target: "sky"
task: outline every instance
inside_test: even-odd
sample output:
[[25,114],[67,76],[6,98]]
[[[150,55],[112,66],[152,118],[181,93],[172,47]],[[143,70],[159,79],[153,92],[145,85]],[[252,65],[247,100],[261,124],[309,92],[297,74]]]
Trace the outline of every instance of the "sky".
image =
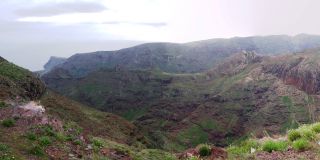
[[270,35],[284,34],[293,35],[302,33],[313,34],[320,34],[319,8],[320,0],[0,0],[0,55],[10,61],[33,71],[42,69],[43,65],[47,62],[50,56],[67,57],[77,53],[91,52],[101,50],[115,50],[128,47],[147,42],[175,42],[179,43],[216,38],[228,38],[237,36]]

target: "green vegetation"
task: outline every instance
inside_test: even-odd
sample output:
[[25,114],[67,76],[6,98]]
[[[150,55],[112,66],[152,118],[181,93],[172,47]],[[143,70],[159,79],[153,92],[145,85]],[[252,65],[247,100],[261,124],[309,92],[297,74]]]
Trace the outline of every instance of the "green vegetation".
[[260,145],[256,140],[252,139],[246,139],[248,140],[244,140],[237,145],[232,145],[227,148],[227,153],[228,151],[229,157],[230,157],[234,159],[240,158],[245,159],[250,153],[252,148],[253,149],[258,150],[260,147]]
[[265,142],[264,142],[262,146],[262,150],[265,151],[269,152],[276,151],[285,151],[288,147],[288,143],[285,141],[277,141],[269,140]]
[[297,140],[292,143],[292,147],[296,150],[299,151],[303,151],[309,148],[310,146],[309,141],[305,139],[299,139]]
[[14,123],[16,123],[14,119],[8,118],[10,119],[6,119],[1,122],[1,124],[5,127],[9,127],[7,128],[12,127],[16,124]]
[[316,133],[320,133],[320,122],[316,123],[315,123],[310,127],[312,127],[312,131],[314,131]]
[[302,137],[300,133],[301,132],[299,132],[296,130],[289,130],[288,133],[288,138],[290,141],[294,141]]
[[49,146],[52,142],[53,141],[49,138],[51,137],[45,136],[43,136],[39,138],[39,144],[42,146]]
[[137,153],[134,159],[137,160],[177,160],[177,158],[172,154],[161,150],[155,149],[145,149]]
[[37,145],[33,146],[29,151],[30,154],[37,156],[44,156],[45,152],[44,152],[43,148]]
[[3,108],[7,106],[5,102],[1,101],[0,102],[0,108]]
[[0,150],[1,152],[6,151],[10,150],[9,149],[9,148],[6,144],[0,143]]
[[200,158],[195,156],[192,156],[187,159],[188,160],[202,160]]
[[35,141],[37,138],[36,134],[32,132],[27,132],[25,136],[26,136],[26,138],[32,141]]
[[199,154],[201,157],[209,156],[211,153],[211,149],[210,145],[204,144],[200,144],[202,145],[197,146]]
[[102,148],[104,146],[103,142],[99,139],[97,138],[93,138],[92,141],[93,146],[100,148]]
[[208,133],[203,130],[200,126],[196,125],[192,125],[191,127],[185,130],[180,133],[179,132],[178,138],[181,142],[185,143],[189,143],[193,146],[195,146],[199,144],[208,142]]

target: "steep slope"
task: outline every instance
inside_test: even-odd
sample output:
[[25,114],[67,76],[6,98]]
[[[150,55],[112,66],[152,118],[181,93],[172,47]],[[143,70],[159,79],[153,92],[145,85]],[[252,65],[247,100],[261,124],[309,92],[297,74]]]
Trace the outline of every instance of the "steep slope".
[[0,57],[1,96],[0,99],[0,159],[10,160],[21,159],[106,159],[127,160],[132,159],[141,160],[151,156],[155,160],[160,159],[151,154],[154,152],[168,158],[175,159],[172,154],[159,150],[150,150],[145,147],[150,144],[147,139],[143,136],[136,126],[122,118],[111,113],[101,112],[73,101],[50,91],[45,91],[45,87],[40,80],[32,75],[32,73],[9,62]]
[[129,48],[123,49],[116,51],[100,51],[91,53],[77,54],[67,59],[65,63],[57,66],[57,70],[62,69],[67,71],[73,77],[82,77],[94,71],[101,69],[128,69],[132,70],[141,69],[159,69],[165,72],[174,73],[192,73],[204,71],[213,67],[218,62],[231,55],[243,51],[254,51],[259,54],[266,55],[273,55],[283,53],[289,53],[301,51],[308,48],[320,47],[320,36],[300,35],[292,37],[279,35],[281,36],[252,37],[223,39],[216,39],[182,44],[168,43],[148,43]]
[[[94,72],[82,78],[72,78],[67,70],[59,69],[43,77],[49,88],[81,102],[105,111],[116,113],[132,121],[144,131],[155,147],[171,150],[182,150],[186,147],[209,142],[220,146],[224,146],[239,138],[252,134],[261,137],[266,133],[273,134],[284,132],[288,129],[296,127],[299,123],[308,123],[317,120],[320,113],[317,107],[319,103],[318,97],[312,95],[309,91],[285,81],[278,75],[286,72],[276,69],[277,64],[288,63],[282,59],[294,58],[300,55],[293,55],[279,56],[284,58],[259,56],[252,52],[243,52],[233,55],[218,64],[212,69],[204,73],[190,74],[179,74],[167,73],[157,70],[128,70],[124,69],[112,70],[105,69]],[[311,59],[316,58],[317,52],[310,53]],[[309,69],[313,73],[317,68]],[[307,77],[306,81],[311,80]]]

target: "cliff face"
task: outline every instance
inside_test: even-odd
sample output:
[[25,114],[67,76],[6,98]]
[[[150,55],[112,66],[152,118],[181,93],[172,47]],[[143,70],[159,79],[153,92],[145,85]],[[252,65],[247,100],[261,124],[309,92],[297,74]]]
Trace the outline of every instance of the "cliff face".
[[31,99],[31,100],[39,98],[44,92],[45,91],[45,87],[44,85],[39,78],[34,77],[32,72],[14,65],[14,64],[10,63],[4,59],[0,57],[0,99],[14,99],[16,98]]
[[297,54],[298,55],[283,56],[271,58],[268,62],[265,63],[264,69],[267,73],[271,73],[282,79],[286,84],[295,86],[300,89],[310,94],[319,94],[320,88],[320,59],[319,52],[315,51],[308,51],[307,53]]

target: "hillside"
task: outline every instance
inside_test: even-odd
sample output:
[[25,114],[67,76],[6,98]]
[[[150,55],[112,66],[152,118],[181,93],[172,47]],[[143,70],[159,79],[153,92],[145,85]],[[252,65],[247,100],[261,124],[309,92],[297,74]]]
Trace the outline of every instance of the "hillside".
[[49,159],[117,159],[130,160],[128,159],[142,160],[147,157],[151,157],[156,160],[156,154],[174,158],[172,154],[159,150],[151,150],[146,148],[149,144],[148,140],[143,136],[136,126],[122,118],[111,113],[101,112],[73,101],[57,94],[45,88],[44,84],[30,72],[11,63],[0,57],[0,76],[1,80],[0,101],[0,160]]
[[262,55],[272,55],[297,52],[310,48],[320,47],[320,37],[311,35],[299,35],[292,37],[281,35],[276,36],[239,37],[228,39],[215,39],[181,44],[171,43],[148,43],[115,51],[101,51],[90,53],[76,54],[67,59],[64,63],[58,65],[56,69],[66,69],[71,76],[76,78],[85,76],[100,69],[125,69],[129,70],[146,69],[158,69],[165,72],[172,73],[191,73],[202,72],[211,68],[225,58],[242,51],[253,51]]
[[[300,124],[313,122],[318,120],[319,114],[317,107],[319,102],[318,98],[302,85],[315,81],[318,69],[317,65],[310,65],[312,61],[317,62],[318,50],[310,50],[309,53],[301,53],[267,57],[258,55],[253,52],[243,52],[232,55],[206,72],[193,74],[182,74],[168,73],[157,70],[132,70],[120,69],[116,70],[104,69],[94,72],[82,78],[72,78],[68,71],[61,68],[42,77],[50,88],[64,95],[83,103],[105,111],[113,112],[131,121],[144,131],[145,135],[150,139],[154,147],[179,151],[204,143],[212,143],[218,146],[225,146],[237,140],[253,134],[258,137],[262,137],[265,133],[272,134],[285,133],[288,129],[296,127]],[[296,75],[303,77],[293,81],[284,74]],[[294,63],[303,56],[303,63]],[[309,72],[314,74],[310,77]],[[296,81],[300,83],[291,83]]]

